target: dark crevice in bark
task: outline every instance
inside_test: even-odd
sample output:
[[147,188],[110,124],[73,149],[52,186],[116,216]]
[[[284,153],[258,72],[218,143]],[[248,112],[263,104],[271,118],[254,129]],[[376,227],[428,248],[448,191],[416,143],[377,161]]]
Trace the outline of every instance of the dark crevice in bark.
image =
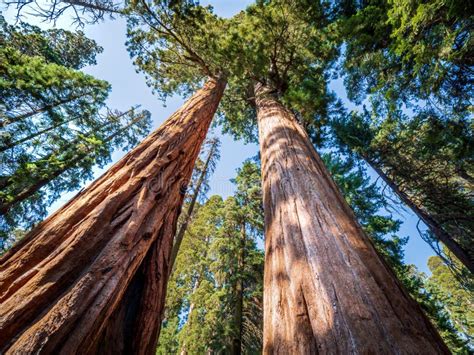
[[[183,199],[182,184],[189,179],[201,145],[221,97],[226,83],[212,79],[157,130],[66,205],[35,228],[16,246],[0,260],[0,289],[5,290],[0,313],[0,351],[7,353],[55,352],[60,353],[92,353],[99,350],[98,340],[105,332],[113,349],[115,344],[120,353],[131,348],[133,353],[151,353],[157,338],[166,288],[172,240],[175,232],[177,212]],[[140,308],[112,316],[121,304],[135,303],[134,297],[140,289]],[[129,334],[133,317],[135,328],[139,323],[141,331],[137,332],[129,345],[121,346],[124,334]],[[161,182],[158,194],[150,187],[153,182]],[[127,292],[129,284],[134,291]]]

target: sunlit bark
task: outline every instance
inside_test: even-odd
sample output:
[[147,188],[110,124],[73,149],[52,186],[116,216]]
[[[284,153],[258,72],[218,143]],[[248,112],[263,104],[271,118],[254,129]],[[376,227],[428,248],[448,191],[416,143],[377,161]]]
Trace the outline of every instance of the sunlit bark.
[[[205,85],[159,128],[86,189],[75,197],[61,209],[35,228],[0,260],[0,353],[55,353],[60,354],[83,353],[153,353],[158,335],[168,275],[169,260],[177,216],[182,203],[184,188],[190,178],[194,164],[226,84],[221,80],[210,79]],[[111,346],[104,346],[104,338]]]
[[358,223],[307,136],[292,113],[281,105],[265,86],[256,84],[256,99],[262,167],[265,226],[264,328],[264,354],[439,354],[450,353],[416,302],[410,298],[387,265],[378,254]]

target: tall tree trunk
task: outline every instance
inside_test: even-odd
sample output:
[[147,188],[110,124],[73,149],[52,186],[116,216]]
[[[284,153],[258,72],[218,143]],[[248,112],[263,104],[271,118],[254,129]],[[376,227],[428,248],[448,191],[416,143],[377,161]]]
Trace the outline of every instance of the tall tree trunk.
[[390,177],[385,174],[383,170],[379,168],[376,164],[365,156],[361,156],[367,163],[381,178],[400,199],[405,204],[418,216],[438,240],[440,241],[458,258],[460,262],[466,266],[471,273],[474,273],[474,263],[473,256],[469,255],[469,251],[464,249],[455,239],[451,234],[446,231],[440,223],[422,208],[412,201],[408,195],[403,191],[392,181]]
[[[183,187],[187,184],[200,148],[225,87],[224,80],[210,79],[185,105],[168,119],[165,123],[85,190],[35,228],[0,260],[0,353],[83,353],[100,352],[104,332],[110,335],[111,350],[105,349],[106,354],[120,348],[122,353],[153,353],[159,330],[169,270],[168,266],[177,215],[183,200]],[[140,331],[135,331],[138,323]]]
[[233,337],[232,350],[232,355],[240,355],[242,351],[242,337],[243,329],[242,331],[243,321],[243,293],[244,289],[243,280],[243,276],[245,265],[245,257],[246,237],[245,222],[241,222],[240,239],[240,243],[238,256],[237,261],[237,270],[238,278],[236,282],[235,291],[234,325],[236,332]]
[[174,239],[174,242],[170,259],[170,273],[173,271],[174,265],[182,242],[186,231],[190,221],[198,198],[201,191],[201,188],[207,174],[209,166],[215,152],[217,144],[217,140],[216,142],[212,144],[207,157],[202,171],[194,188],[194,192],[188,207],[185,213],[184,220],[179,229]]
[[264,333],[264,353],[299,354],[335,353],[339,354],[368,353],[387,354],[449,354],[448,350],[438,334],[417,303],[410,298],[363,231],[311,143],[307,135],[297,122],[295,116],[275,99],[267,87],[257,83],[255,88],[262,164],[263,194],[265,217]]
[[[70,159],[62,167],[50,172],[48,175],[40,174],[35,182],[28,186],[22,189],[18,189],[11,194],[15,196],[12,199],[5,201],[0,200],[0,215],[7,214],[11,207],[31,197],[35,194],[42,188],[67,171],[75,167],[90,154],[93,152],[93,149],[86,149],[85,151]],[[132,126],[142,120],[146,116],[140,115],[124,127],[104,139],[104,143],[109,142],[120,134],[124,132]],[[75,144],[82,140],[83,139],[76,139]],[[48,155],[47,160],[54,153]],[[77,149],[74,145],[71,149]]]

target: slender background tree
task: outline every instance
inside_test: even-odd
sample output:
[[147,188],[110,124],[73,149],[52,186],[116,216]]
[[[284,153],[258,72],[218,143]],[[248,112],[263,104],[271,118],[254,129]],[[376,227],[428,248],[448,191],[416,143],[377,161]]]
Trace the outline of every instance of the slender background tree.
[[[473,166],[472,157],[472,102],[474,77],[472,67],[472,55],[474,48],[471,41],[473,25],[472,4],[464,1],[433,1],[422,3],[411,0],[376,0],[352,3],[352,9],[337,23],[344,46],[344,58],[342,64],[342,71],[349,98],[359,103],[368,98],[373,122],[364,117],[365,125],[372,125],[370,132],[374,138],[369,138],[360,124],[359,130],[349,133],[358,124],[348,117],[346,130],[340,134],[346,144],[355,149],[381,176],[398,196],[430,229],[430,240],[442,241],[472,274],[474,269],[472,243],[472,215],[474,208],[472,197]],[[403,150],[390,149],[388,145],[403,146]],[[370,144],[363,152],[359,143]],[[457,264],[450,261],[452,269]],[[448,137],[455,132],[456,138]],[[443,248],[434,248],[439,252]]]

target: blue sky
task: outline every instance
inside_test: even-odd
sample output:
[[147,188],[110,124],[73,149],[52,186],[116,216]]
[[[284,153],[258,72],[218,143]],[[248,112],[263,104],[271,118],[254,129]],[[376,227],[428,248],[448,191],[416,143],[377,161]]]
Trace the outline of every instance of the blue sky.
[[[136,73],[125,47],[126,35],[125,21],[120,19],[110,20],[91,26],[87,26],[83,29],[87,36],[97,41],[105,49],[97,58],[98,65],[91,67],[86,67],[84,71],[98,78],[106,80],[112,85],[112,90],[109,96],[108,103],[109,107],[121,110],[125,110],[133,105],[141,104],[142,108],[149,110],[152,114],[154,129],[158,126],[185,101],[179,97],[172,97],[167,100],[165,105],[155,96],[151,94],[151,89],[146,86],[143,75]],[[233,187],[229,180],[235,176],[235,170],[241,165],[243,161],[254,156],[258,153],[258,146],[254,144],[245,144],[239,141],[234,141],[229,135],[222,135],[218,129],[216,134],[220,135],[222,143],[221,152],[221,159],[217,165],[216,170],[210,182],[210,194],[219,194],[225,197],[233,193]],[[400,232],[400,236],[411,236],[405,252],[405,259],[407,263],[415,264],[421,271],[427,272],[426,261],[434,253],[425,242],[419,237],[416,227],[418,219],[409,212],[402,212],[394,216],[403,222]],[[225,17],[229,17],[237,13],[253,2],[249,0],[220,0],[215,1],[201,0],[201,4],[206,5],[211,4],[218,15]],[[341,80],[331,82],[330,86],[350,109],[354,108],[353,104],[348,101]],[[70,199],[75,194],[71,191],[51,206],[50,211],[54,211]],[[63,16],[55,25],[67,29],[73,29],[67,16]],[[29,22],[44,28],[51,27],[51,24],[39,23],[33,18],[23,18]],[[124,152],[115,152],[112,157],[114,162],[124,155]],[[100,176],[112,163],[103,169],[96,169],[95,177]],[[5,12],[7,20],[12,20],[13,11],[9,10]],[[375,178],[375,174],[369,171],[370,177]]]

